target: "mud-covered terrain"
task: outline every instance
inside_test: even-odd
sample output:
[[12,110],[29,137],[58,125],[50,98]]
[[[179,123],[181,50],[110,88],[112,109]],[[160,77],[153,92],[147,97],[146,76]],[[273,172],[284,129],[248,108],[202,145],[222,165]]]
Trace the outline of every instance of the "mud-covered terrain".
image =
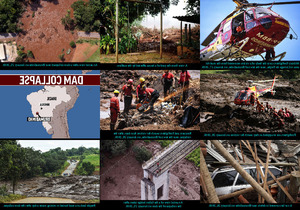
[[[235,95],[238,91],[243,90],[248,86],[247,80],[269,80],[274,78],[267,78],[251,76],[244,76],[240,74],[224,74],[201,74],[200,117],[200,128],[201,132],[299,132],[299,128],[300,114],[299,110],[300,90],[300,85],[299,80],[290,81],[282,78],[280,78],[276,81],[274,90],[276,91],[275,96],[268,93],[259,98],[259,101],[265,105],[267,102],[278,111],[280,109],[286,107],[295,116],[296,120],[295,122],[284,121],[284,125],[280,128],[278,121],[273,118],[272,114],[265,112],[260,113],[256,111],[256,106],[245,107],[238,106],[233,103]],[[258,87],[258,89],[265,88],[265,87]],[[268,82],[267,87],[271,87]]]
[[[184,109],[189,106],[193,106],[195,108],[199,108],[200,104],[200,70],[189,70],[191,77],[188,100],[184,103],[171,109],[162,108],[161,103],[158,103],[154,108],[154,112],[139,112],[136,108],[136,93],[133,94],[132,106],[127,117],[122,114],[124,107],[124,102],[120,102],[121,117],[119,118],[115,128],[117,129],[130,130],[199,130],[199,123],[187,128],[181,127],[182,118],[184,113]],[[135,90],[139,82],[139,78],[144,76],[146,83],[150,83],[149,87],[158,90],[160,94],[159,100],[158,101],[163,99],[163,86],[161,83],[161,77],[164,72],[161,70],[101,70],[101,89],[100,120],[101,130],[110,130],[110,108],[109,110],[110,103],[110,99],[113,95],[113,91],[116,89],[121,91],[121,89],[126,83],[128,79],[133,79]],[[171,70],[176,78],[175,84],[175,88],[179,93],[173,97],[178,97],[182,94],[179,90],[178,80],[180,71]],[[120,91],[119,100],[121,93]]]
[[[143,172],[142,165],[137,161],[133,152],[130,149],[126,154],[111,158],[109,154],[103,153],[104,161],[101,171],[101,189],[100,200],[141,200],[141,180],[143,177]],[[185,159],[183,159],[170,169],[170,183],[169,200],[200,200],[200,169],[195,166],[192,162]],[[142,141],[135,141],[135,145],[143,146],[154,154],[162,150],[162,148],[159,143],[155,142],[146,143]]]
[[[96,176],[80,176],[58,177],[37,177],[26,180],[22,180],[18,182],[16,191],[14,192],[17,194],[25,195],[28,197],[44,197],[65,198],[82,201],[89,200],[99,200],[100,190],[100,176],[98,175]],[[7,192],[12,193],[12,188],[10,182],[0,182],[0,186],[6,184],[9,191]]]

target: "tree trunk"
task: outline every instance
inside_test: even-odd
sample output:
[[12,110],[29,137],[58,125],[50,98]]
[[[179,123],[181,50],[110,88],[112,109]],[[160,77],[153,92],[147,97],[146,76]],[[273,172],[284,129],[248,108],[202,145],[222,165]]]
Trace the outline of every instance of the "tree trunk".
[[[218,140],[213,140],[211,141],[214,145],[219,151],[223,156],[226,159],[231,163],[232,167],[234,167],[239,174],[258,192],[268,203],[276,203],[276,201],[251,177],[240,165],[230,154],[223,146]],[[201,159],[201,156],[200,157]]]

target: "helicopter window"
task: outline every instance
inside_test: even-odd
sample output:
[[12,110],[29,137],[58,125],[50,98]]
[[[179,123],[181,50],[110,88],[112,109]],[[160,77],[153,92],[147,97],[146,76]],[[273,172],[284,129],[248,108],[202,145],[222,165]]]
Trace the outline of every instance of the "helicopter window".
[[225,33],[229,31],[230,29],[231,21],[229,21],[224,24],[223,33]]
[[268,16],[266,15],[278,16],[277,14],[269,9],[263,8],[256,8],[256,17],[257,19],[261,17]]
[[244,100],[245,100],[249,97],[247,97],[247,92],[243,92],[240,96],[239,99]]
[[249,10],[245,12],[245,20],[248,21],[253,19],[254,17],[253,10]]
[[246,27],[248,30],[256,26],[256,22],[254,21],[248,23],[247,22]]
[[261,24],[265,29],[269,29],[270,28],[272,24],[272,20],[269,18],[263,18],[259,20]]

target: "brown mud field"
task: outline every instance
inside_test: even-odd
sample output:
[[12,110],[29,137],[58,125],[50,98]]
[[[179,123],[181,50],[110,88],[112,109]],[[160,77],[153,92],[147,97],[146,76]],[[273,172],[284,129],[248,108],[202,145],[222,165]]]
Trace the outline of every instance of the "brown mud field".
[[[185,108],[191,106],[198,109],[200,105],[200,70],[189,70],[192,79],[190,80],[189,97],[187,101],[182,104],[181,108],[175,109],[176,105],[173,110],[166,110],[158,103],[154,108],[154,112],[139,112],[136,108],[136,93],[134,93],[131,108],[127,116],[123,115],[124,102],[120,102],[120,106],[121,116],[118,120],[115,129],[121,130],[199,130],[199,123],[198,123],[186,128],[180,126]],[[160,80],[164,70],[101,70],[101,87],[100,120],[101,130],[110,130],[110,114],[109,103],[115,89],[121,91],[121,88],[126,84],[128,79],[133,79],[135,89],[139,83],[139,78],[144,76],[146,83],[150,83],[149,87],[158,90],[160,94],[159,100],[163,98],[163,86]],[[175,77],[179,77],[180,70],[171,70]],[[175,80],[175,89],[179,89],[178,84],[178,79]],[[180,97],[181,93],[180,93],[174,97]],[[119,98],[120,99],[121,92],[120,91]]]
[[299,110],[300,90],[300,85],[299,80],[291,81],[280,78],[276,81],[274,90],[276,91],[275,95],[271,95],[271,93],[267,93],[259,98],[259,101],[265,105],[267,101],[271,106],[276,108],[277,111],[282,108],[287,107],[295,117],[297,121],[284,121],[284,125],[280,128],[278,121],[276,121],[270,113],[264,112],[260,113],[256,111],[256,106],[252,107],[238,106],[233,103],[235,95],[239,91],[244,89],[248,85],[247,80],[269,80],[274,78],[266,78],[251,76],[240,76],[237,74],[222,73],[218,74],[201,74],[200,118],[200,128],[201,132],[285,132],[290,133],[299,132],[299,128],[300,114]]
[[[76,0],[60,0],[50,1],[38,0],[36,1],[30,1],[33,3],[26,3],[25,7],[25,11],[22,16],[20,20],[22,24],[21,28],[23,29],[23,32],[19,33],[17,40],[17,45],[25,46],[25,53],[29,50],[33,52],[34,58],[29,58],[29,61],[34,62],[61,62],[58,56],[63,53],[64,53],[65,62],[70,62],[74,53],[74,49],[70,47],[69,43],[77,40],[77,32],[72,33],[71,31],[65,29],[60,20],[66,15],[68,10],[71,10],[71,16],[73,12],[71,6]],[[70,54],[67,54],[67,52],[70,48],[71,50]]]
[[[17,185],[15,193],[16,194],[26,195],[28,197],[42,197],[63,198],[82,201],[89,200],[99,200],[100,188],[100,175],[95,175],[93,176],[84,176],[52,177],[37,177],[25,180],[20,180]],[[12,193],[12,187],[10,182],[1,181],[0,186],[6,183],[9,193]]]
[[[110,157],[110,155],[106,153],[101,153],[104,158],[103,168],[101,166],[100,181],[101,190],[100,195],[100,200],[141,200],[141,180],[143,177],[143,172],[142,165],[136,160],[133,152],[129,149],[124,155],[120,155],[116,157]],[[196,167],[193,163],[185,159],[183,159],[170,169],[170,183],[169,200],[200,200],[200,169]],[[155,142],[151,142],[147,144],[143,141],[135,141],[135,145],[143,146],[152,152],[153,155],[162,149],[159,143]]]

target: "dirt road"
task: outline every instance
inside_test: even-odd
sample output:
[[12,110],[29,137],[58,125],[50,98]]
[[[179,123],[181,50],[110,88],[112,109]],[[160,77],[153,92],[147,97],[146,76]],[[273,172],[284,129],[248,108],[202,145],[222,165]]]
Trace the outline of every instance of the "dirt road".
[[10,203],[76,203],[73,200],[69,199],[56,198],[42,197],[30,197],[28,198],[23,199],[19,200],[16,200]]

